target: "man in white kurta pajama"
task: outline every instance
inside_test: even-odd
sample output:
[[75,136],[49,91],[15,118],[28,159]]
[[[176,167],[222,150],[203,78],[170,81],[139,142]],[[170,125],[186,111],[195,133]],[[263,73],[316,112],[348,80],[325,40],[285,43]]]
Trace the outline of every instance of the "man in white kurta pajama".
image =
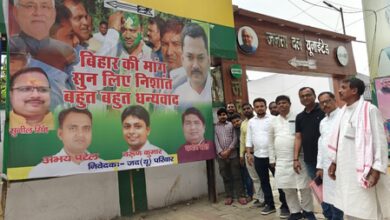
[[[270,128],[270,164],[275,165],[275,177],[276,187],[283,190],[286,196],[286,200],[291,214],[289,219],[300,219],[303,217],[301,211],[312,214],[313,210],[313,204],[311,191],[308,187],[310,180],[305,167],[302,165],[301,174],[294,173],[293,165],[294,151],[295,129],[295,119],[296,115],[290,112],[290,107],[291,105],[289,97],[282,95],[276,98],[276,101],[278,108],[280,114],[272,120]],[[301,203],[298,197],[297,188],[301,194]],[[301,153],[299,160],[303,161],[303,156]],[[276,158],[276,165],[275,162],[275,156]]]
[[321,204],[323,211],[324,217],[330,220],[343,220],[343,212],[335,207],[334,206],[334,200],[338,198],[335,196],[336,182],[327,175],[327,171],[332,162],[329,156],[328,149],[328,141],[333,131],[335,122],[337,119],[338,114],[340,110],[336,105],[335,95],[330,92],[324,92],[319,94],[318,98],[321,110],[326,114],[325,118],[321,120],[320,125],[320,133],[321,135],[318,141],[317,169],[316,177],[320,176],[323,180],[323,201]]
[[[356,78],[343,80],[339,91],[340,97],[347,104],[341,110],[337,126],[335,126],[334,131],[329,141],[329,151],[332,156],[332,163],[328,171],[329,177],[336,179],[336,198],[333,204],[338,208],[343,210],[348,219],[390,219],[390,183],[387,174],[388,158],[387,145],[383,122],[380,112],[376,107],[364,101],[362,96],[365,88],[363,81]],[[359,145],[361,139],[365,140],[364,148]]]

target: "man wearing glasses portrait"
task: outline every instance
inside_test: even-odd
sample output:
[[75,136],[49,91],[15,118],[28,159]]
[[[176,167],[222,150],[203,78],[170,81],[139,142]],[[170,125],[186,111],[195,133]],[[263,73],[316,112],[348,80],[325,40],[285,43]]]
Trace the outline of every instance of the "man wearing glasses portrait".
[[29,128],[36,129],[37,126],[45,126],[48,130],[52,130],[54,127],[53,116],[50,110],[50,90],[49,81],[46,73],[41,68],[33,67],[19,70],[10,78],[10,99],[12,107],[12,111],[10,113],[10,129],[19,128],[23,127],[27,129]]

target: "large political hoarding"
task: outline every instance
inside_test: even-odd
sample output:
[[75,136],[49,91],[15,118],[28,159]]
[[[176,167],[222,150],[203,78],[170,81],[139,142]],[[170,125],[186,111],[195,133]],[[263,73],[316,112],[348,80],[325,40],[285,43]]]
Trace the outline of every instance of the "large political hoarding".
[[127,3],[115,4],[111,1],[66,1],[61,5],[51,0],[11,0],[9,27],[10,60],[8,97],[5,151],[7,174],[11,180],[27,179],[142,168],[210,159],[215,157],[213,139],[211,91],[212,79],[210,75],[209,24],[167,14],[148,8]]

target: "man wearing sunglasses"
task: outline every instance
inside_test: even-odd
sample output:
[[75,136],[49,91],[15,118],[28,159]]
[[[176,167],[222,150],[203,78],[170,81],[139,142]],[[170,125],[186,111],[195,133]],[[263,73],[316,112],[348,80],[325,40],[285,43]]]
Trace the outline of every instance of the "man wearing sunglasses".
[[12,107],[12,111],[10,113],[10,129],[17,128],[35,129],[43,126],[49,130],[54,128],[53,116],[49,109],[50,109],[50,91],[49,81],[46,73],[40,68],[32,67],[19,70],[10,78],[10,98]]

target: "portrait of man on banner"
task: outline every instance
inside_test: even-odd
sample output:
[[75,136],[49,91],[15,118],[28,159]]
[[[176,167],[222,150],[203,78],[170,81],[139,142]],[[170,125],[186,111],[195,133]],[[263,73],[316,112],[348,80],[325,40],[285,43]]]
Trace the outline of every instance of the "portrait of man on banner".
[[151,131],[150,123],[150,118],[149,114],[145,108],[139,105],[134,105],[128,107],[123,111],[121,116],[123,137],[128,145],[128,150],[122,154],[122,158],[119,164],[125,164],[120,167],[120,169],[137,168],[153,166],[165,165],[173,163],[173,158],[166,153],[163,149],[154,145],[149,142],[148,137]]
[[239,45],[239,47],[244,53],[251,54],[255,53],[257,49],[258,45],[258,40],[256,32],[250,27],[246,26],[242,26],[238,31],[237,38]]
[[182,109],[192,106],[194,103],[198,103],[202,104],[211,103],[212,99],[211,91],[212,83],[212,78],[210,74],[210,60],[208,38],[203,28],[198,23],[189,23],[184,26],[181,34],[182,50],[182,64],[185,70],[187,77],[187,81],[176,89],[173,93],[179,95],[179,107]]
[[92,141],[92,116],[91,112],[85,109],[78,109],[73,107],[59,112],[58,121],[59,127],[57,131],[58,138],[62,141],[63,145],[62,149],[55,155],[42,158],[42,162],[33,168],[29,174],[29,178],[36,178],[58,176],[73,174],[93,172],[112,171],[114,168],[107,166],[103,166],[104,161],[100,159],[98,154],[90,154],[87,150]]
[[206,123],[205,119],[201,112],[195,107],[190,107],[183,112],[182,117],[182,122],[183,132],[185,139],[185,143],[181,146],[177,152],[177,155],[179,163],[195,161],[215,158],[216,154],[215,151],[215,147],[213,141],[206,140],[204,135],[205,135]]
[[12,110],[10,113],[10,134],[15,137],[19,133],[23,134],[42,133],[46,133],[54,128],[54,122],[52,113],[50,111],[50,88],[48,76],[41,68],[28,68],[22,69],[13,74],[10,80],[10,97]]

